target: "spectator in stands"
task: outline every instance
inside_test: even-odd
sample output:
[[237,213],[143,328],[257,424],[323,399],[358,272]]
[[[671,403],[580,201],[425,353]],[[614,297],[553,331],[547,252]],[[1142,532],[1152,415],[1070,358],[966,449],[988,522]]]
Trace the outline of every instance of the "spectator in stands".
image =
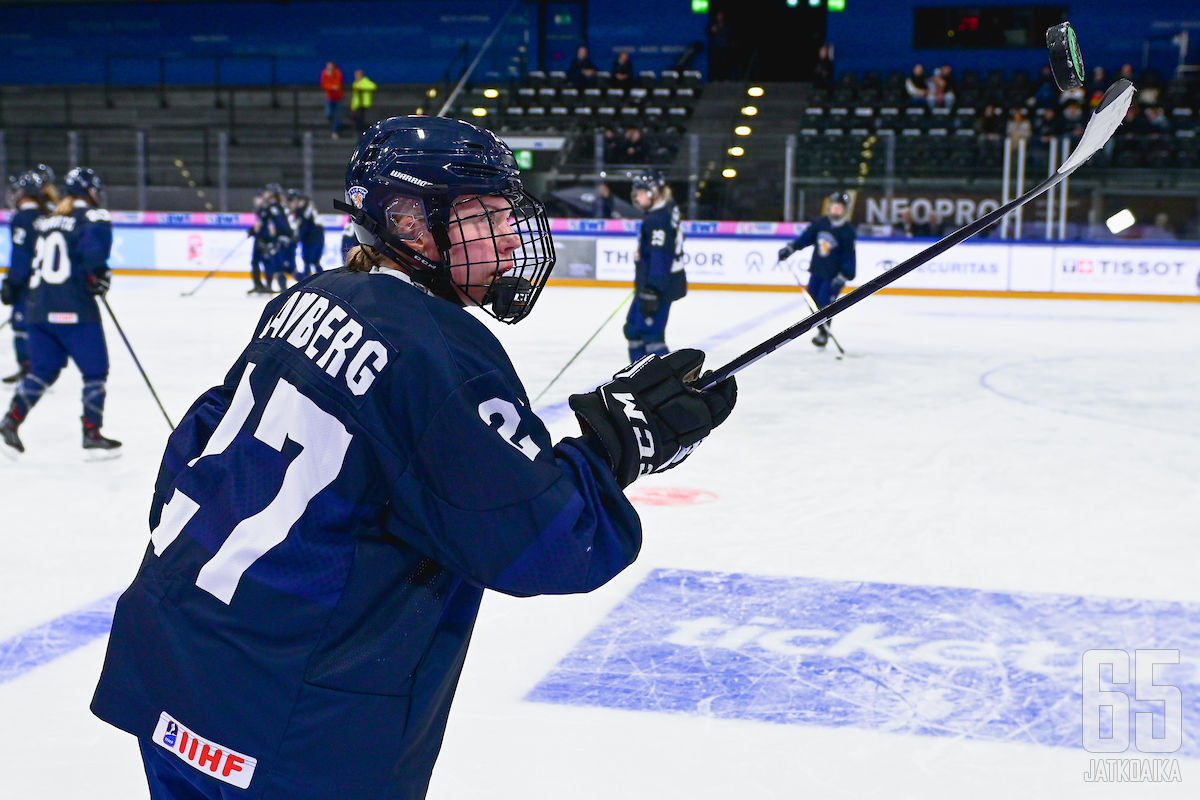
[[644,136],[642,130],[635,126],[630,126],[625,129],[618,156],[618,163],[631,164],[641,164],[646,163],[646,154]]
[[985,108],[982,115],[979,119],[978,131],[985,140],[996,141],[1004,137],[1006,131],[1004,113],[1000,107],[988,104]]
[[915,64],[905,83],[905,90],[908,95],[910,107],[922,107],[927,105],[928,91],[927,84],[928,80],[922,64]]
[[896,233],[904,238],[925,237],[930,235],[928,223],[915,223],[911,209],[906,207],[901,213],[900,221],[897,226]]
[[1088,81],[1085,87],[1085,92],[1089,109],[1094,109],[1099,105],[1104,93],[1110,84],[1105,70],[1103,66],[1095,66],[1092,71]]
[[927,101],[930,108],[953,108],[955,102],[954,83],[950,66],[946,65],[935,69],[927,84]]
[[1161,241],[1173,241],[1178,238],[1175,232],[1170,225],[1168,216],[1165,212],[1161,212],[1155,215],[1154,224],[1146,226],[1142,229],[1141,236],[1142,240]]
[[1119,72],[1119,78],[1134,82],[1134,73],[1132,65],[1129,63],[1124,63]]
[[615,203],[610,186],[605,182],[601,182],[597,188],[595,206],[595,217],[602,219],[614,218]]
[[813,76],[813,85],[815,89],[828,93],[832,90],[834,81],[834,48],[832,44],[828,43],[821,46],[818,55],[818,60],[815,66]]
[[1063,121],[1054,107],[1039,110],[1035,118],[1034,131],[1040,142],[1046,144],[1063,133]]
[[597,68],[590,58],[587,45],[579,45],[574,61],[570,65],[567,72],[567,82],[577,88],[583,88],[594,87],[597,82]]
[[1085,90],[1082,85],[1065,90],[1060,93],[1058,102],[1059,106],[1064,106],[1070,103],[1075,103],[1082,104],[1086,102],[1087,98]]
[[334,62],[330,61],[326,65],[320,76],[320,85],[326,96],[326,118],[330,121],[332,139],[338,139],[341,125],[341,103],[344,96],[343,83],[343,74]]
[[1026,101],[1026,105],[1032,108],[1048,108],[1057,105],[1060,93],[1054,80],[1052,68],[1048,65],[1043,65],[1033,93]]
[[618,138],[615,130],[611,128],[605,128],[604,133],[604,158],[606,163],[613,164],[620,163],[621,159],[621,140]]
[[1081,136],[1086,126],[1086,120],[1082,105],[1078,103],[1069,103],[1063,109],[1060,128],[1061,132],[1077,139]]
[[371,109],[373,105],[373,97],[378,85],[366,76],[363,70],[359,69],[354,72],[355,79],[351,86],[351,116],[360,135],[366,131],[370,124]]
[[622,50],[617,55],[614,61],[611,69],[612,85],[621,88],[628,89],[633,87],[634,83],[635,73],[632,61],[628,51]]
[[1010,138],[1021,140],[1029,140],[1032,136],[1032,127],[1024,109],[1018,108],[1012,110],[1009,121],[1006,127],[1006,135]]
[[725,80],[730,77],[730,64],[731,44],[728,27],[725,19],[724,12],[716,10],[708,27],[709,49],[709,79],[713,81]]

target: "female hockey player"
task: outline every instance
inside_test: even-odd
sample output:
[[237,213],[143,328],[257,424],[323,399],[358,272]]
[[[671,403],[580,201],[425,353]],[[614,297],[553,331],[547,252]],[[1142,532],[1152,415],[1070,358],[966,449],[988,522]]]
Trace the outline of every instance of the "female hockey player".
[[37,235],[28,286],[26,309],[30,370],[20,382],[9,409],[0,422],[0,438],[8,448],[24,452],[17,428],[67,364],[68,357],[75,362],[83,376],[83,448],[90,450],[114,450],[122,444],[101,435],[109,360],[96,297],[108,291],[111,280],[108,262],[112,244],[112,226],[108,211],[100,207],[103,184],[92,169],[74,168],[64,179],[65,196],[52,213],[34,220]]
[[628,312],[624,330],[632,362],[647,354],[666,354],[665,329],[672,303],[686,295],[687,280],[682,261],[683,247],[680,213],[661,171],[651,170],[634,177],[631,195],[633,203],[645,212],[641,225],[635,267],[635,296]]
[[595,390],[570,398],[585,433],[553,444],[499,342],[466,307],[514,324],[530,313],[555,262],[543,206],[524,190],[512,151],[491,133],[447,117],[397,117],[372,125],[350,159],[343,212],[350,214],[358,241],[345,267],[316,275],[269,302],[249,344],[223,382],[197,400],[168,442],[151,505],[151,541],[135,581],[118,602],[106,660],[91,708],[98,716],[138,737],[152,798],[281,798],[310,800],[424,797],[484,588],[516,595],[586,592],[603,584],[635,560],[641,541],[640,522],[621,490],[641,474],[673,467],[732,410],[737,390],[730,380],[702,393],[685,383],[703,364],[698,350],[645,358]]
[[[827,215],[818,217],[795,239],[781,249],[778,254],[779,261],[784,261],[794,253],[810,245],[814,247],[809,270],[810,275],[807,290],[819,308],[823,308],[836,299],[847,280],[852,280],[856,275],[855,230],[849,219],[850,200],[848,194],[838,191],[827,197]],[[828,329],[822,324],[812,341],[815,346],[824,348],[828,341]]]
[[296,271],[296,278],[302,278],[323,271],[320,263],[325,247],[324,237],[325,229],[318,219],[316,209],[307,195],[298,192],[293,195],[289,192],[289,206],[293,219],[302,262],[302,267]]
[[28,341],[25,302],[32,266],[36,236],[33,221],[49,212],[51,204],[44,179],[35,171],[30,171],[10,180],[10,203],[15,211],[10,221],[11,253],[8,274],[0,284],[0,302],[12,307],[11,324],[13,332],[14,352],[18,366],[17,372],[2,379],[5,384],[19,383],[29,371]]

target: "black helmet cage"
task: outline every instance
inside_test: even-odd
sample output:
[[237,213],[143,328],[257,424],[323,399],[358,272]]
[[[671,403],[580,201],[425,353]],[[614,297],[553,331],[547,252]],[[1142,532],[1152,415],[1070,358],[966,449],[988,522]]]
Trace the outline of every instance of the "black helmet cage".
[[[501,321],[513,324],[528,315],[555,263],[555,251],[543,204],[523,189],[512,151],[492,133],[457,120],[433,117],[390,118],[372,126],[351,158],[347,174],[347,203],[334,200],[333,207],[351,215],[353,233],[359,242],[379,250],[393,260],[410,268],[412,279],[439,296],[463,306],[465,298]],[[440,256],[436,262],[411,244],[416,237],[402,223],[405,218],[418,219],[430,234]],[[501,198],[504,203],[485,204],[483,197]],[[452,269],[463,277],[456,281]]]

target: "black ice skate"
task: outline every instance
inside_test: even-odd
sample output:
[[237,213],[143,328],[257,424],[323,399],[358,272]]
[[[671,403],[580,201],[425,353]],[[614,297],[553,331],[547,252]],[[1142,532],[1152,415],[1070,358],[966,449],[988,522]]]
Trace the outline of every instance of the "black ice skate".
[[18,435],[17,430],[20,424],[15,417],[10,414],[5,414],[0,424],[0,438],[7,447],[19,453],[23,453],[25,449]]
[[813,345],[819,348],[824,348],[828,341],[828,334],[823,326],[819,328],[817,335],[813,337],[812,341]]
[[120,441],[115,440],[104,437],[100,432],[99,427],[93,424],[84,423],[82,445],[85,450],[96,451],[115,451],[123,445]]

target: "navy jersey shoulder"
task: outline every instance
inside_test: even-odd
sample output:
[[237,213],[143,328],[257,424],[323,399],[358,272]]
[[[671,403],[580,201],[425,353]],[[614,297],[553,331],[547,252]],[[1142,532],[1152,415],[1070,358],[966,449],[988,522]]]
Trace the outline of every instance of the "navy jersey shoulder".
[[35,205],[17,208],[10,220],[11,255],[8,279],[21,288],[27,286],[30,277],[37,233],[34,227],[34,222],[43,212]]
[[[224,383],[199,397],[168,441],[151,506],[151,542],[136,580],[118,602],[105,668],[92,705],[96,714],[131,733],[149,737],[164,709],[189,728],[256,759],[282,796],[422,796],[484,587],[519,595],[586,591],[608,580],[632,561],[640,545],[640,524],[604,461],[576,439],[552,444],[498,341],[471,313],[421,291],[396,272],[357,273],[339,269],[316,275],[270,301]],[[312,762],[313,749],[351,752],[363,747],[387,749],[378,771],[356,759]],[[287,790],[282,775],[309,782],[308,795]]]

